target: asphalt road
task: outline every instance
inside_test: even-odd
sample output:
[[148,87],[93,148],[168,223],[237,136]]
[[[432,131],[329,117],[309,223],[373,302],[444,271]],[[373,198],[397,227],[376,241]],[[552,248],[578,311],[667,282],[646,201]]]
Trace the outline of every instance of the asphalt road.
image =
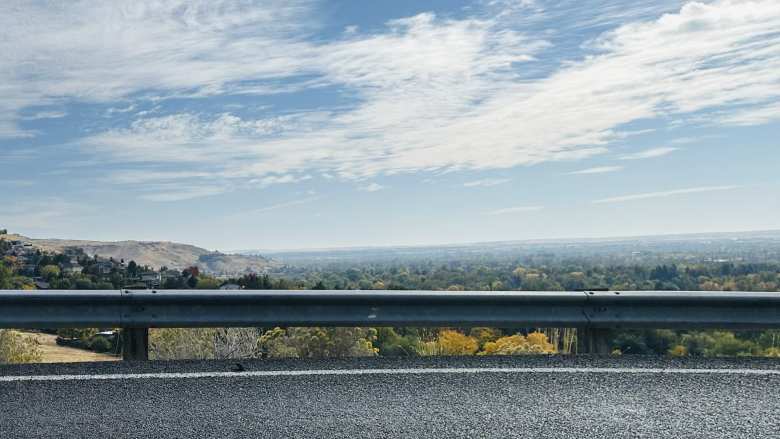
[[234,372],[235,362],[161,362],[138,364],[101,364],[0,366],[0,438],[71,437],[84,438],[167,437],[173,438],[338,437],[412,438],[533,437],[571,438],[582,437],[689,437],[712,438],[780,437],[780,360],[676,360],[645,358],[515,358],[452,358],[401,360],[275,361],[242,361],[244,372]]

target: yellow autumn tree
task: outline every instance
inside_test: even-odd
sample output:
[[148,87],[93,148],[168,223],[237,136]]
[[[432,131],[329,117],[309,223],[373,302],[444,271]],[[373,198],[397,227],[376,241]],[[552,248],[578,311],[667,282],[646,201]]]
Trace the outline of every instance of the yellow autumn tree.
[[535,332],[525,336],[518,334],[500,338],[493,342],[485,343],[483,350],[477,355],[518,355],[541,354],[551,354],[556,352],[556,348],[547,338],[542,332]]
[[485,343],[495,341],[503,335],[501,330],[495,328],[481,327],[475,327],[470,330],[469,335],[477,340],[480,348],[484,346]]
[[473,355],[479,349],[479,345],[477,339],[466,335],[458,331],[452,330],[442,330],[439,334],[437,340],[433,342],[426,343],[422,355]]

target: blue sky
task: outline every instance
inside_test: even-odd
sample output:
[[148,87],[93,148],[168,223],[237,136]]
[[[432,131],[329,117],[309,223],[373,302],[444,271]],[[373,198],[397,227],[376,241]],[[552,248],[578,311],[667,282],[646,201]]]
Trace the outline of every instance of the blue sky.
[[222,250],[445,243],[502,240],[750,230],[780,228],[780,3],[775,0],[694,2],[562,1],[511,0],[366,2],[360,1],[44,1],[8,0],[0,6],[0,226],[32,236],[108,240],[175,240]]

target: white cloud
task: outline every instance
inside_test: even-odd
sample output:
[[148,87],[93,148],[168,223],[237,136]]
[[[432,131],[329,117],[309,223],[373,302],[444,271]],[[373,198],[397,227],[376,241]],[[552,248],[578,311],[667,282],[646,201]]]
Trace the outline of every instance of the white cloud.
[[46,0],[38,2],[0,1],[0,86],[0,136],[20,136],[26,133],[16,125],[19,110],[33,105],[42,106],[74,99],[89,102],[108,102],[124,99],[140,92],[156,90],[161,96],[179,94],[211,95],[219,93],[238,81],[249,79],[260,82],[304,72],[302,56],[310,47],[300,42],[300,31],[311,23],[308,17],[308,0],[271,0],[260,3],[223,0],[174,0],[163,2],[144,0],[130,2],[75,0],[63,4]]
[[21,117],[21,119],[26,120],[54,119],[61,118],[67,116],[67,113],[63,111],[40,111],[28,116]]
[[512,179],[504,178],[486,178],[488,179],[483,179],[466,182],[462,185],[465,187],[489,187],[503,184],[508,183]]
[[312,178],[312,177],[308,175],[298,176],[290,174],[285,174],[281,175],[271,175],[258,179],[253,179],[249,180],[249,184],[259,184],[260,187],[270,186],[271,185],[278,184],[293,183],[308,180]]
[[740,186],[728,185],[726,186],[713,186],[697,187],[681,189],[666,191],[645,193],[626,195],[606,198],[593,201],[594,204],[609,203],[615,203],[654,198],[660,198],[681,195],[707,192],[731,190],[739,187]]
[[284,209],[300,205],[310,203],[314,201],[318,200],[322,197],[316,196],[299,199],[275,204],[271,205],[261,208],[252,210],[247,213],[254,213],[254,214],[267,212],[282,209]]
[[658,147],[645,150],[630,154],[627,154],[620,157],[621,160],[636,160],[659,157],[667,155],[679,149],[678,148],[670,147]]
[[599,167],[594,167],[571,172],[568,174],[575,175],[579,175],[598,174],[614,172],[622,170],[624,168],[621,166],[601,166]]
[[720,118],[718,122],[727,124],[744,126],[757,125],[763,124],[776,121],[780,121],[780,102],[741,110],[729,115],[725,115]]
[[166,185],[157,187],[150,187],[147,189],[153,189],[153,193],[144,194],[140,197],[150,201],[165,202],[169,202],[180,201],[209,196],[217,195],[225,192],[225,188],[218,186],[192,186],[184,188],[177,186]]
[[487,212],[488,215],[499,215],[519,213],[528,212],[540,211],[545,207],[541,206],[517,206],[515,207],[511,207],[494,210]]
[[383,186],[377,183],[373,182],[365,186],[360,187],[359,190],[367,192],[374,192],[379,191],[385,189],[385,186]]
[[[581,59],[558,59],[550,74],[532,80],[522,79],[521,71],[533,67],[537,56],[553,49],[542,37],[522,34],[510,21],[518,16],[442,19],[428,13],[392,21],[383,30],[368,34],[358,30],[331,42],[314,42],[306,37],[314,15],[307,2],[240,3],[202,0],[122,4],[75,1],[56,9],[46,2],[0,6],[0,52],[5,57],[0,75],[0,135],[29,135],[14,125],[20,110],[29,106],[53,104],[68,99],[92,102],[111,102],[154,92],[156,96],[270,93],[330,85],[356,98],[355,102],[339,107],[258,120],[227,114],[185,113],[137,119],[127,128],[110,129],[79,142],[85,152],[109,161],[163,166],[177,164],[208,171],[224,181],[261,179],[270,175],[317,172],[354,180],[414,171],[506,168],[559,160],[574,160],[605,153],[610,142],[625,136],[622,127],[633,121],[716,110],[720,123],[740,124],[765,122],[780,97],[780,46],[776,32],[780,25],[780,4],[777,0],[689,2],[675,14],[626,23],[586,44],[588,56]],[[613,8],[610,16],[636,20],[636,15]]]

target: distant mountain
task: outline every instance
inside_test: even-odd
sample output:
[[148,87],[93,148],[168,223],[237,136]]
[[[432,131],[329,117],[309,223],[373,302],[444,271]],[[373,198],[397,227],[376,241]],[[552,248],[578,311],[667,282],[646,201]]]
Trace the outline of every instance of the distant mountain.
[[141,265],[146,265],[158,269],[163,266],[174,269],[182,269],[195,265],[202,271],[213,274],[237,275],[249,272],[264,272],[274,265],[272,261],[260,255],[248,255],[226,254],[212,251],[192,245],[163,241],[121,241],[111,242],[80,240],[48,239],[34,239],[19,235],[0,235],[0,239],[17,240],[30,243],[35,247],[44,251],[61,252],[69,248],[82,248],[86,254],[91,256],[96,254],[105,258],[123,259],[127,261],[132,260]]

